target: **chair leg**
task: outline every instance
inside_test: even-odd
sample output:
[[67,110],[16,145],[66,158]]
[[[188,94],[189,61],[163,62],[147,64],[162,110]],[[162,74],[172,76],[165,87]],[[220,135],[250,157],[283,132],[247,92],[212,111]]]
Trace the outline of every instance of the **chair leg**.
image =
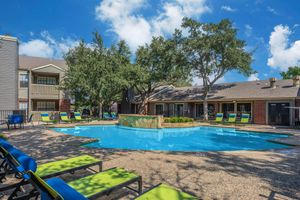
[[138,181],[138,194],[141,195],[142,193],[142,176]]
[[22,185],[23,185],[25,181],[23,180],[18,184],[17,184],[16,188],[15,188],[9,197],[8,200],[12,200],[17,198],[17,193],[20,192],[24,192],[23,187],[22,189]]

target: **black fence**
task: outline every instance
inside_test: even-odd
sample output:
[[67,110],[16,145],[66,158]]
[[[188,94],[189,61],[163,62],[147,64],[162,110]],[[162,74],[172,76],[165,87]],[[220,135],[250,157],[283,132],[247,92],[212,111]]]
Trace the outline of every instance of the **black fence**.
[[23,119],[27,120],[25,119],[27,119],[26,113],[26,110],[0,110],[0,122],[5,121],[7,120],[9,115],[14,115],[12,114],[19,115],[23,115]]

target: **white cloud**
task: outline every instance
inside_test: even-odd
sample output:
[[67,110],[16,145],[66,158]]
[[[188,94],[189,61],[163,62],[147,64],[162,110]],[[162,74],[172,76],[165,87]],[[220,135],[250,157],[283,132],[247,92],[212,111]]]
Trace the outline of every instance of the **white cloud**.
[[43,40],[38,39],[34,39],[24,43],[21,43],[19,49],[19,54],[22,55],[34,56],[41,57],[53,57],[54,51],[49,45],[48,43]]
[[246,24],[245,27],[246,31],[245,29],[245,35],[248,37],[250,37],[252,34],[253,27],[248,24]]
[[22,42],[19,47],[19,54],[22,55],[33,56],[49,58],[62,58],[63,54],[67,52],[69,49],[74,47],[80,43],[76,40],[69,38],[62,38],[58,40],[54,38],[46,31],[42,31],[40,35],[42,37],[38,39],[32,39],[27,42]]
[[111,29],[110,31],[114,32],[119,38],[125,40],[133,51],[136,50],[139,45],[143,45],[151,41],[152,37],[160,35],[165,36],[173,33],[174,29],[180,27],[182,18],[185,17],[200,17],[203,13],[211,11],[205,4],[207,0],[192,0],[188,1],[182,0],[169,1],[162,3],[161,9],[158,11],[157,15],[147,18],[142,15],[140,11],[147,8],[148,0],[104,0],[95,8],[96,15],[96,19],[103,21],[109,22]]
[[252,74],[248,77],[248,81],[253,81],[260,80],[258,77],[258,73],[254,73],[256,74]]
[[279,15],[279,13],[273,8],[269,6],[267,7],[267,11],[275,15]]
[[233,9],[233,8],[227,5],[224,5],[220,8],[223,10],[229,12],[236,12],[237,10],[238,9]]
[[288,26],[278,25],[274,27],[274,31],[271,33],[269,43],[270,53],[270,57],[267,64],[272,67],[277,68],[278,68],[283,71],[286,71],[290,65],[291,66],[300,65],[300,40],[298,40],[294,42],[293,43],[289,42],[289,36],[293,33],[291,32]]

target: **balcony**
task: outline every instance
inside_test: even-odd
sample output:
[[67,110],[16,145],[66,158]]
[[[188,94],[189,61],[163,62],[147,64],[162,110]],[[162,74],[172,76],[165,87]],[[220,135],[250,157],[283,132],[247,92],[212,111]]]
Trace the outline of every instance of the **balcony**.
[[31,84],[31,99],[59,99],[60,97],[60,92],[57,85],[51,85],[35,84]]

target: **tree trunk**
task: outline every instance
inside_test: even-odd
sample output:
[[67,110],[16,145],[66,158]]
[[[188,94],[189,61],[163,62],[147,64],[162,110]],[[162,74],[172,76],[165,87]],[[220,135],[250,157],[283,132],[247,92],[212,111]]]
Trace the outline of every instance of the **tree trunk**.
[[139,107],[138,112],[140,114],[147,114],[147,109],[146,109],[148,101],[148,98],[142,98],[142,101]]
[[103,106],[102,108],[102,102],[100,102],[98,106],[99,112],[99,118],[102,119],[103,113],[103,109],[102,111]]
[[207,97],[207,93],[205,93],[204,96],[203,108],[204,114],[204,121],[208,121],[208,106]]

